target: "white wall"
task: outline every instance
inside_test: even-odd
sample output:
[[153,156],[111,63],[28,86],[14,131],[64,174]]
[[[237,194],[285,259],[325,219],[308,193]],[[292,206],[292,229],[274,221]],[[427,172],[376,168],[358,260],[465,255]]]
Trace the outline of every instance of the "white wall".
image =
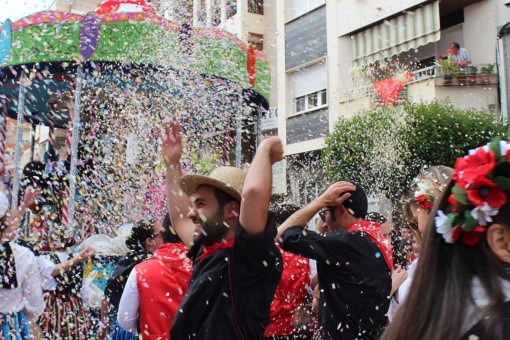
[[494,2],[490,0],[486,0],[467,7],[464,10],[464,40],[474,64],[493,63],[496,59],[496,36],[497,32],[496,21],[496,15]]

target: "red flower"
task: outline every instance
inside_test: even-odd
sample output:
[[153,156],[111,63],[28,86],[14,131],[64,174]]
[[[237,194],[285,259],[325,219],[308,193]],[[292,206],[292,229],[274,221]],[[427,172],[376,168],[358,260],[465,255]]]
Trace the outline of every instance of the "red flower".
[[490,206],[494,208],[499,208],[506,203],[506,195],[504,191],[496,186],[495,183],[484,177],[479,177],[469,184],[468,189],[467,196],[470,202],[478,206],[482,206],[486,202]]
[[449,196],[448,201],[451,205],[455,206],[457,203],[456,198],[455,200],[454,195],[453,193]]
[[472,246],[476,245],[479,241],[483,232],[485,231],[485,228],[484,228],[480,226],[476,226],[472,231],[468,231],[464,232],[461,239],[463,243],[467,245]]
[[456,242],[458,239],[462,231],[462,230],[461,226],[457,226],[453,231],[451,236],[453,241]]
[[421,195],[417,197],[417,201],[421,208],[427,210],[431,209],[433,205],[432,203],[426,195]]
[[458,185],[464,189],[466,189],[470,187],[472,183],[485,176],[495,167],[496,161],[493,152],[484,150],[483,148],[478,148],[475,153],[465,158],[458,158],[455,163],[455,170],[452,178],[457,182]]
[[453,50],[449,49],[447,51],[448,54],[452,54],[453,52]]
[[439,60],[443,59],[443,56],[441,54],[438,56]]
[[466,181],[462,179],[463,173],[467,167],[467,165],[466,158],[462,157],[459,157],[455,162],[454,167],[454,171],[452,175],[452,179],[456,182],[457,186],[458,184],[461,188],[465,189]]

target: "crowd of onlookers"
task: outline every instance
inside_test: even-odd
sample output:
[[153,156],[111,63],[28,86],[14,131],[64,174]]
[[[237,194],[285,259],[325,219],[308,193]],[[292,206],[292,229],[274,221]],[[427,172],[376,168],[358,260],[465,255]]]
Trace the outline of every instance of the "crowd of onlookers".
[[[42,207],[49,196],[40,190],[48,189],[39,180],[45,176],[44,169],[26,174],[24,187],[25,191],[19,209],[10,209],[8,197],[0,190],[0,336],[5,339],[43,338],[48,339],[190,339],[377,339],[505,339],[510,333],[510,203],[507,198],[510,187],[507,183],[510,172],[510,149],[504,141],[496,141],[457,160],[454,168],[435,166],[425,170],[410,184],[402,212],[404,217],[390,226],[391,219],[375,212],[368,212],[368,200],[364,189],[355,181],[345,180],[331,184],[326,191],[304,207],[281,205],[271,212],[272,165],[283,158],[283,145],[277,137],[266,138],[259,147],[248,172],[229,166],[218,167],[209,176],[188,174],[183,175],[180,167],[183,144],[179,123],[167,122],[162,133],[162,153],[165,164],[168,214],[161,222],[148,217],[136,222],[125,242],[130,251],[117,264],[107,283],[101,305],[100,325],[97,334],[92,334],[87,307],[87,286],[82,263],[94,256],[88,247],[74,252],[74,233],[53,217],[54,210]],[[27,208],[40,219],[33,227],[38,238],[36,243],[17,237]],[[308,224],[317,214],[320,219],[314,229]]]

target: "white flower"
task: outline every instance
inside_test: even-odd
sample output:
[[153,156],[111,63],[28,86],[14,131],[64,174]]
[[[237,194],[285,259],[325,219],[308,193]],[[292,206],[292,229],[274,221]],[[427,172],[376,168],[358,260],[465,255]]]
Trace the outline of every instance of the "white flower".
[[427,196],[432,194],[433,195],[434,194],[434,190],[432,184],[428,181],[423,181],[418,183],[417,184],[418,188],[414,195],[416,197],[423,195]]
[[508,143],[505,141],[500,141],[500,148],[501,156],[505,156],[508,150]]
[[[466,158],[467,158],[467,157],[475,154],[477,149],[471,149],[470,151],[469,149],[468,156],[463,157]],[[487,145],[483,147],[485,151],[485,147],[487,152],[488,151],[488,147]]]
[[452,238],[452,234],[454,229],[452,228],[451,223],[446,223],[446,222],[448,218],[441,210],[438,210],[436,215],[435,220],[436,229],[437,233],[441,234],[444,239],[447,243],[454,243]]
[[496,209],[491,207],[486,203],[483,204],[485,205],[475,207],[471,212],[472,217],[476,220],[477,220],[479,225],[482,226],[486,226],[488,222],[492,222],[493,221],[491,217],[497,215],[500,209]]

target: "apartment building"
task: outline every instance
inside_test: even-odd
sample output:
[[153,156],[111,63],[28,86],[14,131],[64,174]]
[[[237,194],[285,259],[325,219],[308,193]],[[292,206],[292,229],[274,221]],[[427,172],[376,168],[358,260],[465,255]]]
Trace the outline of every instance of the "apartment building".
[[[324,176],[317,160],[324,145],[324,137],[333,127],[338,117],[355,115],[359,110],[381,104],[381,100],[373,84],[405,72],[405,85],[400,97],[416,101],[448,98],[456,107],[486,109],[505,120],[508,116],[506,96],[499,96],[499,91],[506,91],[505,82],[499,80],[504,74],[504,67],[498,62],[503,56],[497,32],[510,19],[510,11],[501,0],[452,0],[434,1],[412,0],[389,1],[377,0],[352,1],[332,0],[287,0],[274,2],[276,17],[275,31],[284,34],[277,34],[276,60],[269,59],[277,70],[272,74],[278,87],[271,89],[278,96],[270,105],[277,107],[279,112],[278,133],[285,142],[288,163],[285,167],[288,191],[284,194],[298,204],[305,204],[325,188]],[[455,41],[470,52],[473,65],[479,70],[471,82],[458,80],[447,84],[441,71],[434,63],[440,54],[446,55],[450,44]],[[491,64],[497,64],[488,80],[481,81],[480,69]],[[381,65],[395,66],[393,70],[381,72]]]

